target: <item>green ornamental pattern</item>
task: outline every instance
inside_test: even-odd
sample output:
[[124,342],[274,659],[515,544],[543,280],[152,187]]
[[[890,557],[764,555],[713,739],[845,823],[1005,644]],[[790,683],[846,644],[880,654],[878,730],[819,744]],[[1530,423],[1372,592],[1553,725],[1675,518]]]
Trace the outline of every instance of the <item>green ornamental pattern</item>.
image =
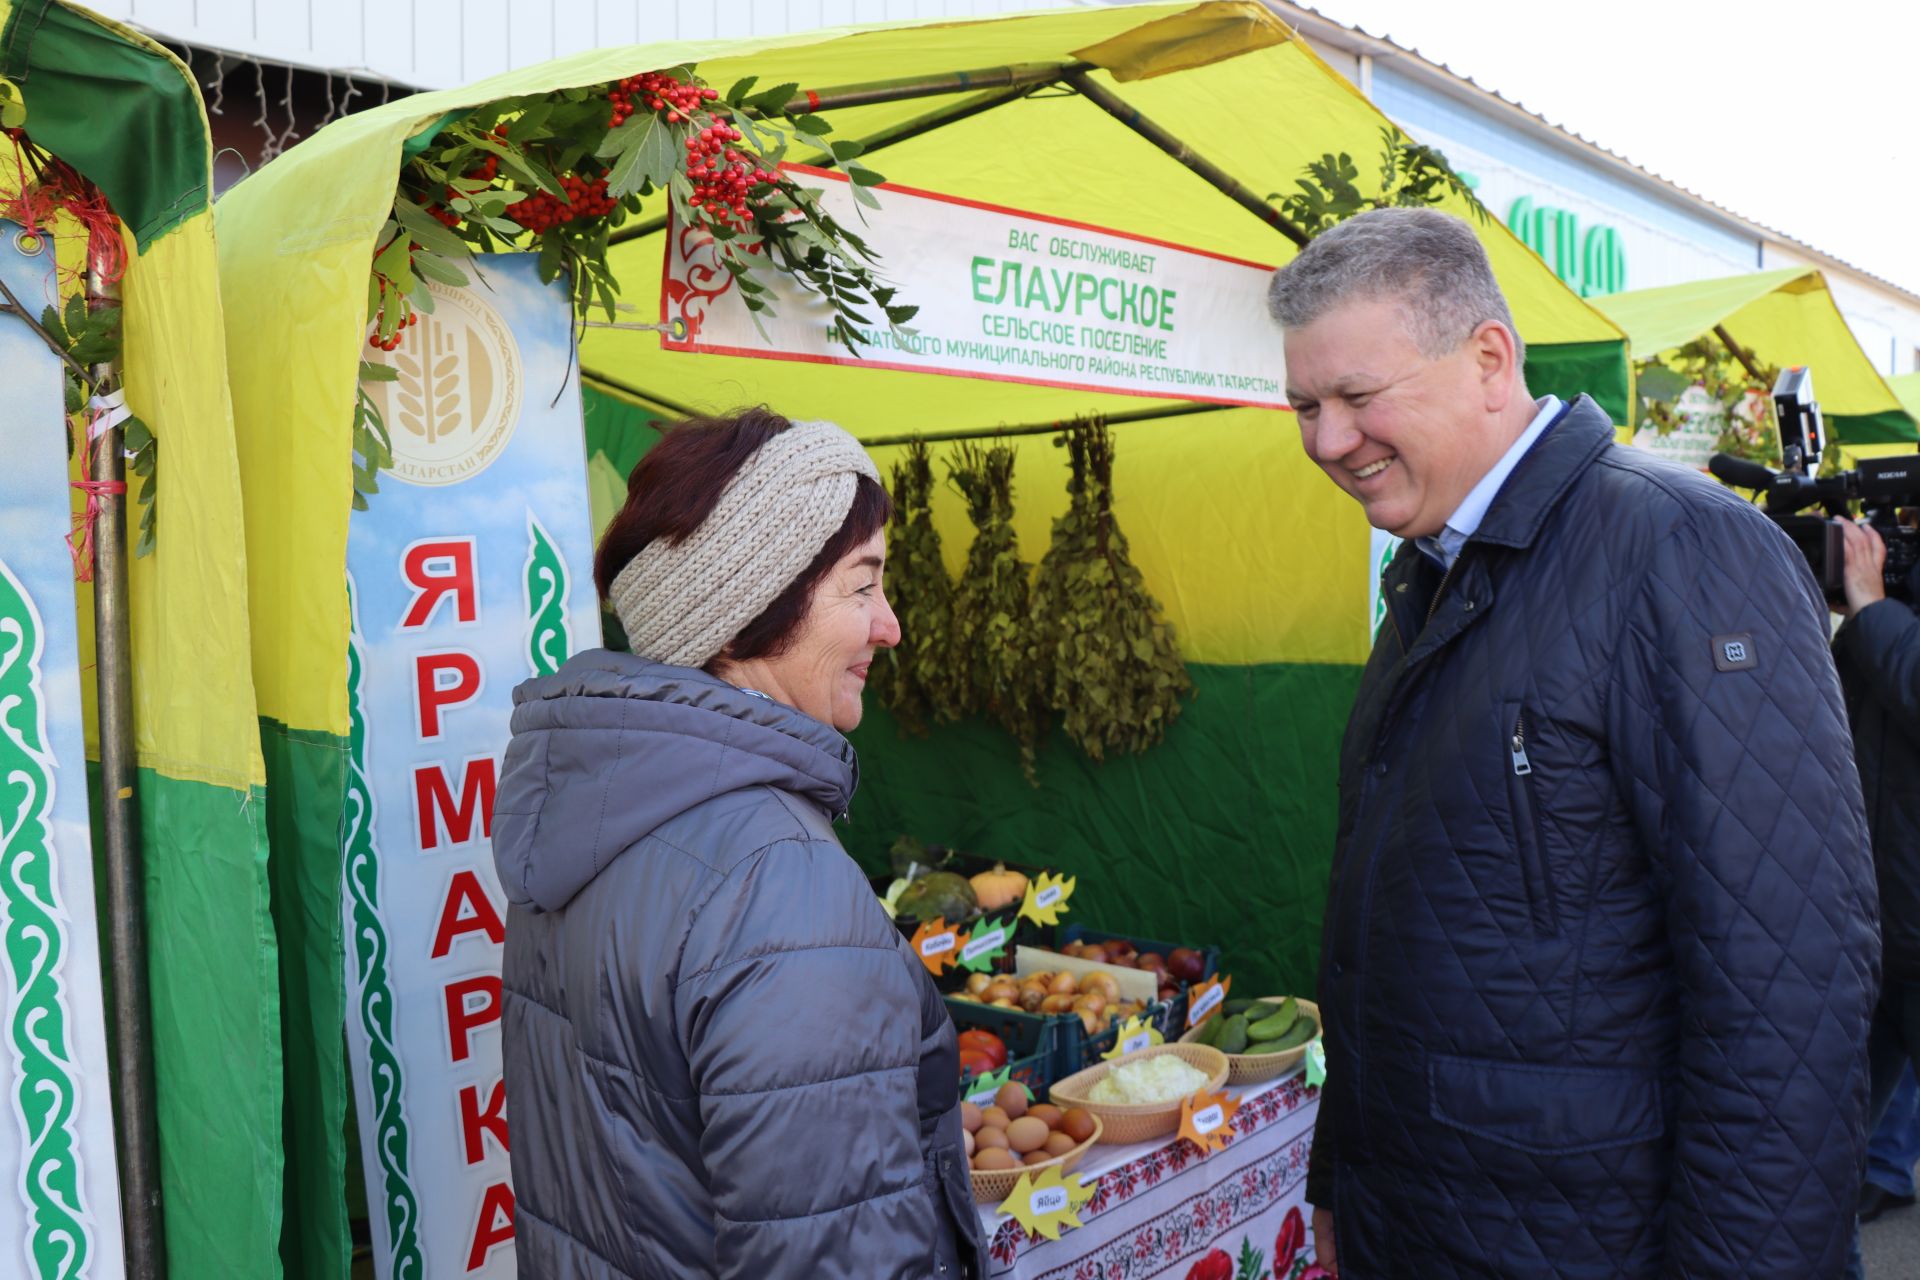
[[381,1194],[392,1246],[393,1280],[420,1280],[426,1274],[418,1231],[419,1211],[409,1172],[410,1135],[403,1105],[403,1076],[393,1037],[394,1005],[389,966],[390,945],[380,910],[379,854],[374,837],[375,802],[366,771],[367,728],[361,692],[364,669],[364,650],[352,580],[349,574],[350,639],[348,661],[348,693],[351,719],[349,768],[342,826],[342,849],[352,934],[359,1017],[367,1043],[377,1154],[382,1172]]
[[529,543],[525,574],[525,591],[528,619],[528,662],[535,677],[552,675],[573,651],[565,607],[570,585],[567,563],[548,533],[529,508],[527,515]]
[[77,1124],[77,1094],[69,1048],[70,1016],[59,978],[68,940],[57,892],[51,815],[56,764],[47,743],[45,702],[38,671],[44,633],[32,599],[4,561],[0,561],[0,913],[10,1011],[5,1032],[18,1077],[12,1105],[22,1141],[17,1187],[27,1212],[26,1258],[32,1280],[67,1280],[86,1272],[93,1246],[83,1202]]

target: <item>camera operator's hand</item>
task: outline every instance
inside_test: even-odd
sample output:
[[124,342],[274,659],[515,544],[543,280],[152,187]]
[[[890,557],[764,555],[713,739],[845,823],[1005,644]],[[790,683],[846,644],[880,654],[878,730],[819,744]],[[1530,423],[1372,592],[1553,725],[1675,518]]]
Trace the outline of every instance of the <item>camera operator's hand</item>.
[[1881,536],[1871,526],[1859,524],[1849,520],[1840,520],[1845,553],[1844,588],[1846,606],[1842,616],[1850,617],[1868,606],[1885,598],[1883,568],[1887,550]]

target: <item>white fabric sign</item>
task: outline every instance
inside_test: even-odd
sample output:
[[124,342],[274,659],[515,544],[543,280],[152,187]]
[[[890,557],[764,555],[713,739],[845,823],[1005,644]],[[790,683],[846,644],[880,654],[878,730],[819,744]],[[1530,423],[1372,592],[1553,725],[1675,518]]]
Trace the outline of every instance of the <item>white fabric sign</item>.
[[670,226],[661,320],[685,322],[684,339],[663,338],[669,350],[787,359],[943,374],[1162,398],[1285,408],[1282,346],[1264,301],[1272,267],[1106,229],[909,188],[877,186],[883,209],[862,215],[843,176],[798,165],[786,168],[820,189],[823,208],[874,248],[884,282],[898,288],[895,304],[919,306],[906,337],[890,332],[878,315],[858,359],[828,335],[832,308],[779,272],[760,273],[773,290],[773,316],[761,312],[762,334],[731,275],[720,267],[709,234],[676,221]]

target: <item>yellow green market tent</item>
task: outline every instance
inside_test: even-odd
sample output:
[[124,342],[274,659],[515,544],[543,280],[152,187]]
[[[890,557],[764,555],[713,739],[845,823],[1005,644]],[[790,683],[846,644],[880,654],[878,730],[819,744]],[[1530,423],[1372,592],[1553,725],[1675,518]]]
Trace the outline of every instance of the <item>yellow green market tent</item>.
[[[0,0],[0,76],[17,85],[27,110],[26,135],[100,187],[124,226],[128,264],[123,281],[123,379],[130,406],[159,440],[156,549],[130,567],[133,718],[139,834],[144,859],[161,1179],[169,1263],[175,1276],[266,1276],[277,1268],[281,1206],[281,1058],[279,986],[268,882],[265,777],[252,689],[243,532],[210,201],[212,148],[197,85],[188,70],[153,40],[76,7],[50,0]],[[12,141],[0,136],[0,192],[15,194],[21,171]],[[80,587],[83,669],[94,670],[91,588]],[[55,222],[55,241],[67,262],[83,236],[72,222]],[[99,749],[91,682],[85,681],[90,755]],[[119,1259],[96,1259],[96,1274],[119,1273]]]
[[[1278,265],[1297,251],[1270,224],[1059,80],[1079,69],[1254,193],[1283,189],[1322,153],[1351,153],[1364,170],[1378,154],[1384,118],[1259,3],[1093,6],[988,20],[921,23],[587,52],[455,90],[413,97],[336,122],[236,186],[216,208],[247,532],[255,675],[273,792],[275,885],[294,885],[313,931],[283,948],[286,989],[311,1031],[313,1112],[289,1117],[299,1165],[338,1164],[347,1086],[336,1037],[344,1012],[337,824],[348,735],[346,541],[353,480],[350,434],[371,260],[408,146],[451,114],[505,97],[592,85],[683,64],[721,88],[744,76],[821,92],[944,78],[957,92],[833,108],[834,137],[861,139],[891,182],[1124,230],[1231,257]],[[1169,940],[1221,942],[1253,990],[1311,990],[1334,817],[1334,756],[1369,640],[1370,534],[1358,510],[1304,459],[1291,414],[904,372],[663,352],[655,335],[594,329],[581,347],[596,514],[602,520],[660,418],[763,401],[792,416],[834,418],[871,443],[884,470],[906,436],[948,440],[1101,412],[1115,421],[1117,513],[1148,582],[1174,621],[1198,694],[1160,748],[1096,766],[1059,740],[1041,750],[1038,790],[1024,782],[1009,741],[985,724],[964,724],[908,741],[878,712],[858,732],[864,782],[845,840],[871,866],[899,831],[1078,873],[1075,916]],[[1625,422],[1629,382],[1624,338],[1496,220],[1477,223],[1527,342],[1534,392],[1589,393]],[[1008,435],[1018,450],[1017,525],[1025,557],[1036,561],[1066,500],[1061,454],[1044,434]],[[645,316],[658,309],[663,235],[645,217],[611,255],[624,299]],[[333,1216],[317,1177],[296,1254],[313,1274],[331,1274]],[[970,537],[956,498],[943,494],[936,515],[956,570]]]
[[1920,420],[1920,373],[1912,373],[1887,378],[1887,386],[1901,403],[1916,420]]
[[1837,308],[1822,274],[1816,268],[1795,268],[1626,292],[1590,300],[1626,332],[1636,359],[1644,359],[1712,335],[1750,350],[1761,364],[1783,367],[1804,365],[1813,369],[1815,394],[1838,442],[1851,445],[1916,441],[1916,415],[1896,397],[1864,352]]

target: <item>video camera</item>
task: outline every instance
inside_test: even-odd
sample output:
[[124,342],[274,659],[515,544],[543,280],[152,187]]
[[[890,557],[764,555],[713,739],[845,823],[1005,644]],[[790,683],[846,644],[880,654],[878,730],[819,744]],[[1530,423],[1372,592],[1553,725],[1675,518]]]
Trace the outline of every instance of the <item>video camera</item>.
[[[1868,521],[1888,548],[1883,571],[1886,595],[1911,602],[1908,580],[1920,558],[1920,529],[1912,520],[1920,505],[1920,454],[1884,459],[1862,459],[1857,469],[1819,478],[1819,461],[1828,443],[1823,420],[1813,395],[1810,369],[1798,366],[1781,372],[1772,393],[1780,429],[1784,468],[1780,471],[1725,454],[1714,454],[1707,469],[1727,484],[1764,494],[1766,513],[1790,536],[1806,558],[1817,581],[1830,599],[1840,599],[1844,592],[1845,553],[1842,532],[1835,519],[1849,519],[1848,504],[1859,502]],[[1816,507],[1825,509],[1825,516],[1801,513]]]

